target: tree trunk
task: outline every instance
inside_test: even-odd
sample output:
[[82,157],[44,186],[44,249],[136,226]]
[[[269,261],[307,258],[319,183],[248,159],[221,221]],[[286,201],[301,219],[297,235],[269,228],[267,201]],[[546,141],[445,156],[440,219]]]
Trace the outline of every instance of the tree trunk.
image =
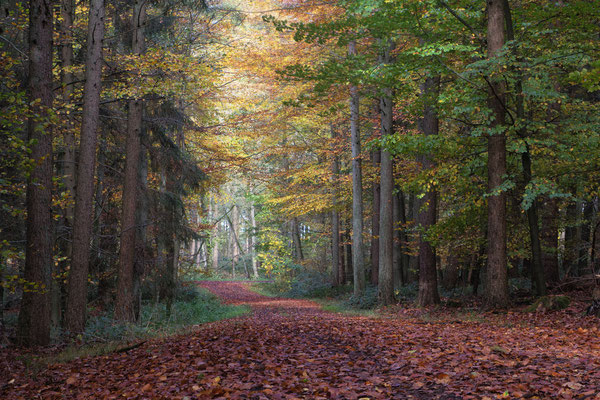
[[[359,91],[357,85],[350,85],[350,115],[352,154],[352,236],[352,256],[354,295],[359,296],[363,294],[365,289],[365,273],[364,260],[363,237],[363,205],[362,182],[362,170],[361,143],[359,125]],[[355,41],[350,41],[348,45],[348,54],[351,57],[356,55],[356,45]]]
[[68,292],[65,317],[66,327],[71,333],[79,333],[84,330],[86,318],[88,269],[89,269],[91,236],[93,224],[93,214],[94,178],[96,160],[97,134],[99,122],[102,62],[102,46],[104,31],[104,0],[92,0],[90,5],[88,29],[85,80],[83,99],[83,109],[77,178],[73,232],[73,250],[68,282]]
[[559,214],[558,203],[555,199],[547,199],[542,203],[541,212],[541,230],[540,234],[542,245],[542,261],[544,268],[544,274],[547,281],[551,283],[557,283],[560,279],[559,275],[558,252],[558,218]]
[[[218,235],[219,237],[219,223],[215,221],[215,223],[211,219],[211,223],[214,223],[214,225],[211,231],[211,243],[212,247],[211,252],[211,267],[215,274],[218,270],[219,254]],[[217,206],[213,196],[211,199],[211,203],[213,206],[213,214],[212,219],[217,215]]]
[[33,161],[33,167],[27,181],[26,206],[27,211],[25,263],[24,278],[27,283],[36,285],[35,290],[24,291],[18,319],[17,342],[25,346],[46,345],[50,342],[50,329],[51,323],[50,308],[51,302],[49,290],[51,283],[51,274],[53,262],[52,213],[52,136],[51,125],[48,120],[53,99],[52,86],[52,59],[53,17],[52,2],[48,0],[29,0],[29,76],[27,88],[31,106],[32,117],[28,120],[28,139],[32,144],[30,157]]
[[[380,206],[379,259],[378,295],[379,301],[382,305],[387,305],[391,304],[395,301],[394,294],[393,269],[393,189],[394,185],[393,174],[393,163],[392,158],[388,150],[382,149],[381,154],[380,189],[381,193]],[[380,105],[382,136],[392,135],[393,131],[393,115],[392,90],[386,89],[386,96],[380,99]]]
[[256,247],[257,243],[256,238],[257,230],[255,205],[253,204],[251,207],[251,215],[250,213],[251,218],[252,232],[250,236],[252,241],[251,242],[251,246],[250,251],[252,255],[252,263],[253,275],[255,279],[259,279],[258,267]]
[[[490,307],[505,307],[509,304],[508,289],[506,248],[506,193],[500,189],[503,182],[503,178],[506,173],[506,138],[504,133],[505,113],[504,105],[505,101],[505,88],[499,76],[491,76],[490,81],[490,86],[488,98],[489,106],[493,113],[488,138],[488,186],[489,194],[487,207],[488,215],[488,263],[486,275],[486,301]],[[504,44],[504,13],[503,0],[488,0],[488,19],[487,30],[488,58],[492,60],[497,56]]]
[[[378,300],[383,306],[395,303],[393,269],[394,265],[393,250],[394,245],[393,192],[394,187],[393,166],[393,160],[389,150],[383,148],[381,152],[380,179],[379,245]],[[380,113],[381,137],[385,138],[393,135],[393,102],[394,94],[392,88],[383,88],[383,94],[380,98]],[[380,64],[385,65],[392,63],[392,52],[394,48],[394,44],[391,40],[387,47],[381,55],[379,59]]]
[[[421,306],[425,306],[433,304],[439,304],[440,301],[437,284],[437,279],[436,256],[434,247],[424,238],[429,229],[435,225],[437,214],[437,190],[430,184],[421,200],[418,215],[418,223],[420,232],[419,237],[419,289],[417,303]],[[439,94],[440,77],[439,76],[427,77],[422,87],[422,96],[424,100],[424,110],[421,129],[425,136],[437,135],[439,130],[439,121],[436,108],[437,99]],[[433,163],[429,156],[424,155],[419,157],[418,161],[421,163],[423,169],[426,170],[433,168]]]
[[394,288],[396,289],[402,287],[403,277],[403,269],[401,231],[400,229],[402,225],[401,218],[400,203],[400,199],[397,194],[393,194],[393,244],[393,274]]
[[[73,83],[74,79],[73,74],[70,70],[73,65],[73,0],[62,0],[60,6],[60,13],[61,19],[59,29],[59,36],[60,40],[59,51],[61,67],[62,100],[66,104],[72,103]],[[63,181],[66,190],[73,200],[75,197],[75,178],[76,174],[75,151],[75,138],[72,117],[69,113],[64,122],[64,140],[63,170],[64,176]],[[73,226],[73,217],[74,207],[70,204],[66,206],[65,213],[66,224],[69,228]],[[67,251],[67,257],[71,257],[70,251]]]
[[[131,99],[128,104],[127,134],[125,176],[123,188],[123,206],[121,228],[121,244],[119,252],[119,269],[117,287],[117,294],[114,314],[116,319],[124,321],[135,321],[134,298],[134,269],[136,238],[136,216],[137,196],[139,181],[138,171],[141,146],[142,113],[143,103],[142,99]],[[142,0],[135,0],[132,24],[133,28],[132,41],[132,53],[140,56],[144,50],[144,29],[146,10],[146,2]]]
[[[373,183],[372,229],[371,252],[371,282],[374,286],[378,284],[379,274],[379,246],[380,224],[380,213],[381,195],[379,179],[376,176]],[[380,168],[381,158],[381,150],[377,149],[371,152],[373,166],[376,172]]]
[[239,223],[239,210],[236,204],[235,206],[234,204],[232,212],[232,217],[230,221],[230,226],[232,234],[233,243],[232,244],[232,275],[235,279],[236,269],[236,265],[238,264],[239,260],[240,249],[238,241]]
[[[526,212],[529,229],[531,248],[532,272],[532,283],[534,283],[537,296],[542,296],[546,294],[546,286],[542,261],[542,255],[539,228],[538,211],[537,200],[535,198]],[[525,141],[525,152],[521,154],[524,179],[524,186],[527,187],[532,179],[532,164],[530,148],[526,139],[527,133],[525,127],[519,127],[517,130],[518,135]],[[516,114],[522,124],[524,123],[525,115],[522,72],[518,70],[515,84],[516,106]],[[507,31],[507,39],[511,41],[515,40],[514,31],[510,7],[508,0],[503,0],[503,4]],[[521,59],[517,54],[517,60]]]
[[[60,13],[58,53],[61,67],[61,96],[64,104],[72,104],[73,82],[73,75],[70,71],[73,65],[73,0],[61,0],[60,5]],[[60,173],[65,190],[71,200],[75,200],[75,171],[76,167],[75,152],[75,139],[73,117],[72,112],[62,116],[63,151],[58,153],[59,158],[58,163]],[[53,274],[57,276],[67,269],[67,264],[72,258],[73,228],[73,216],[74,212],[73,201],[69,201],[64,207],[64,217],[57,228],[58,237],[57,246],[62,262],[58,262],[53,265]],[[52,327],[59,328],[62,322],[62,293],[63,287],[62,280],[53,278],[51,288],[52,303],[51,321]]]
[[410,257],[408,253],[408,236],[406,232],[406,228],[407,220],[405,202],[405,196],[403,192],[398,189],[396,194],[397,200],[397,207],[396,212],[398,216],[398,220],[397,221],[399,225],[396,229],[398,229],[398,235],[401,267],[401,274],[400,279],[402,285],[408,284]]
[[454,289],[457,285],[460,271],[460,265],[457,258],[453,255],[449,255],[446,259],[446,265],[444,270],[443,281],[443,286],[446,290],[450,290]]
[[[138,179],[139,183],[137,196],[136,219],[136,235],[135,240],[136,256],[134,261],[133,282],[133,296],[135,320],[138,320],[141,312],[141,292],[142,280],[145,270],[148,255],[150,252],[147,240],[148,210],[148,197],[147,193],[148,181],[148,152],[143,145],[140,150],[138,173]],[[147,143],[146,135],[142,129],[141,138],[141,143]]]
[[[418,202],[414,193],[410,193],[408,200],[408,220],[412,227],[411,231],[414,231],[414,226],[416,223],[416,219],[418,212]],[[419,263],[419,259],[418,255],[414,255],[410,254],[409,257],[408,282],[410,283],[418,281]],[[407,246],[412,249],[418,244],[413,232],[407,234]]]
[[332,251],[332,281],[334,286],[342,285],[344,284],[342,255],[340,251],[340,214],[338,208],[338,183],[340,166],[339,165],[339,158],[336,152],[338,135],[332,123],[330,127],[331,135],[333,146],[333,155],[331,167],[332,175],[332,213],[331,217]]
[[564,247],[563,262],[562,266],[566,276],[577,276],[577,250],[579,246],[578,233],[577,235],[578,226],[577,228],[578,218],[578,208],[579,202],[572,202],[567,205],[566,212],[566,222]]
[[591,232],[591,225],[593,214],[593,203],[589,201],[583,202],[583,218],[580,224],[580,233],[581,231],[578,262],[579,275],[585,275],[594,272],[591,268],[590,257],[591,242],[590,238]]
[[302,247],[300,234],[299,229],[299,222],[297,217],[293,217],[291,221],[291,232],[294,248],[294,257],[296,261],[300,261],[304,260],[304,257]]
[[353,266],[353,252],[351,238],[351,224],[346,220],[345,225],[344,241],[345,255],[345,269],[344,273],[345,283],[346,281],[354,283]]

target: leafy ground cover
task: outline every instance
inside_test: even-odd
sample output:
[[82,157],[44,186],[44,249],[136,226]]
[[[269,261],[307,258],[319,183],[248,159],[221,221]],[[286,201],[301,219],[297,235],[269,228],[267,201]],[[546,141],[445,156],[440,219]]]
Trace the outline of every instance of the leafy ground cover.
[[576,303],[562,311],[543,313],[478,313],[476,318],[462,310],[452,314],[435,309],[427,310],[398,306],[385,309],[379,319],[323,311],[315,301],[266,297],[249,290],[246,283],[213,281],[197,283],[233,305],[250,305],[254,311],[251,315],[205,324],[186,334],[149,341],[128,351],[78,359],[68,363],[54,365],[35,375],[6,363],[3,367],[0,397],[9,399],[30,398],[161,398],[195,399],[218,398],[259,399],[409,399],[577,398],[600,399],[600,342],[597,318],[582,317]]

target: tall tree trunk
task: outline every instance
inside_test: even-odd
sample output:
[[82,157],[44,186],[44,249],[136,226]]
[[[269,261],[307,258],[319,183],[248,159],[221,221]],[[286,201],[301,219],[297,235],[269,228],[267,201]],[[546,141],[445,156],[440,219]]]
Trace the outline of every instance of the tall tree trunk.
[[544,274],[547,281],[551,283],[557,283],[560,279],[559,275],[558,252],[558,218],[559,214],[558,203],[556,199],[547,199],[542,203],[541,212],[541,229],[540,236],[542,244],[542,261],[544,268]]
[[[414,226],[416,222],[418,211],[418,202],[414,193],[410,193],[408,200],[408,216],[407,218],[413,228],[412,229],[414,232]],[[418,281],[419,259],[418,255],[409,255],[408,282],[413,282]],[[411,234],[407,234],[407,246],[410,248],[414,248],[418,244],[414,234],[410,233]]]
[[[506,193],[500,189],[503,182],[503,178],[506,173],[506,139],[504,131],[505,117],[505,89],[500,76],[491,76],[489,83],[489,93],[488,98],[489,106],[492,111],[492,119],[490,123],[490,132],[488,136],[488,189],[490,193],[487,206],[488,216],[488,263],[486,275],[486,301],[490,307],[506,307],[509,302],[508,291],[506,241]],[[504,27],[505,22],[503,0],[488,0],[488,19],[487,30],[488,58],[492,60],[497,57],[505,42]]]
[[294,254],[296,261],[300,261],[304,260],[304,257],[302,247],[300,234],[299,229],[299,222],[297,217],[293,217],[291,221],[291,231],[294,248]]
[[252,265],[253,275],[255,279],[259,279],[258,266],[257,253],[256,249],[257,243],[256,237],[257,233],[256,212],[256,205],[252,204],[250,212],[252,231],[250,237],[252,241],[250,251],[252,255]]
[[[378,292],[379,302],[383,305],[388,305],[394,303],[393,260],[393,189],[394,185],[393,174],[393,160],[388,150],[382,150],[381,155],[380,190],[381,190],[380,209],[379,260]],[[382,136],[388,135],[392,134],[392,113],[393,109],[391,91],[388,96],[381,98],[381,106]]]
[[[58,52],[61,69],[61,96],[64,104],[72,104],[73,83],[74,79],[71,70],[73,63],[73,0],[61,0],[60,5],[60,12]],[[58,153],[59,158],[58,163],[60,172],[65,190],[71,200],[75,199],[75,171],[76,167],[75,152],[75,140],[73,114],[63,115],[62,126],[64,147],[62,152]],[[64,261],[53,264],[53,275],[58,276],[65,270],[72,256],[72,233],[74,208],[73,201],[68,201],[64,208],[64,217],[57,229],[59,241],[56,245],[61,257]],[[51,323],[53,327],[58,328],[62,322],[62,280],[52,279],[51,293],[52,299]]]
[[349,282],[353,284],[354,280],[353,270],[353,252],[351,238],[351,222],[346,220],[344,224],[345,226],[345,231],[343,235],[344,246],[345,252],[345,265],[344,276],[345,282]]
[[216,222],[212,222],[217,214],[217,206],[213,196],[211,197],[211,201],[213,213],[211,221],[214,225],[211,231],[211,267],[214,273],[218,272],[219,252],[218,238],[219,234],[219,223],[215,221]]
[[[526,212],[529,229],[531,247],[532,275],[532,281],[535,285],[536,294],[542,296],[546,294],[546,286],[542,261],[542,254],[539,229],[538,208],[538,203],[535,198]],[[527,140],[527,132],[523,125],[516,130],[518,134],[525,142],[525,152],[521,154],[525,188],[532,181],[532,162],[530,149]],[[518,70],[515,84],[516,106],[516,114],[520,124],[524,124],[525,115],[523,85],[523,74]],[[508,0],[503,0],[504,13],[506,21],[507,38],[510,42],[515,40],[513,22],[509,2]],[[515,58],[520,59],[518,53]]]
[[460,270],[460,265],[457,257],[451,254],[446,259],[446,265],[444,271],[442,286],[447,290],[451,290],[457,286]]
[[[357,85],[350,85],[350,117],[351,133],[352,155],[352,212],[352,256],[354,295],[358,296],[364,293],[366,283],[365,276],[363,238],[363,204],[361,143],[359,125],[359,91]],[[348,53],[351,57],[356,55],[356,41],[350,41],[348,45]]]
[[565,238],[563,260],[563,269],[565,272],[565,276],[577,276],[577,257],[578,255],[577,250],[579,246],[578,233],[577,235],[578,225],[578,210],[579,202],[570,201],[566,208],[566,213],[565,217],[567,225],[565,229]]
[[[437,213],[437,190],[431,185],[426,191],[420,203],[418,218],[418,223],[420,232],[419,237],[419,289],[417,303],[421,306],[425,306],[433,304],[439,304],[440,300],[438,290],[437,279],[436,256],[434,248],[424,237],[428,230],[435,225]],[[440,78],[439,76],[427,77],[422,87],[422,96],[424,100],[424,110],[421,129],[426,136],[437,135],[439,130],[439,121],[436,108],[436,105],[439,92]],[[433,163],[429,156],[426,155],[418,157],[423,169],[426,170],[433,168]]]
[[[379,303],[386,306],[395,302],[394,290],[393,267],[393,241],[394,237],[393,200],[394,179],[393,174],[393,160],[389,151],[384,148],[381,152],[380,179],[380,196],[379,251],[378,292]],[[382,97],[380,99],[380,112],[381,134],[382,138],[393,135],[393,90],[390,88],[384,88]],[[380,58],[380,63],[389,65],[392,61],[391,52],[394,48],[393,42],[391,42]]]
[[578,261],[578,266],[579,274],[584,275],[588,273],[592,273],[593,271],[590,267],[590,257],[591,242],[590,238],[591,232],[591,225],[593,214],[593,202],[587,201],[583,203],[583,213],[580,225],[580,241]]
[[[135,321],[134,298],[134,269],[136,238],[136,216],[137,196],[139,181],[138,171],[141,146],[142,113],[143,105],[142,99],[137,98],[129,101],[128,110],[126,156],[125,177],[123,188],[123,207],[121,227],[121,244],[119,252],[119,269],[117,287],[117,294],[115,306],[115,318],[124,321]],[[132,24],[133,28],[132,35],[132,52],[136,55],[142,55],[145,45],[144,28],[147,4],[145,0],[135,0]]]
[[52,2],[48,0],[29,0],[29,76],[27,88],[31,106],[31,116],[28,122],[28,139],[32,144],[30,157],[34,162],[27,182],[26,205],[27,210],[25,263],[24,278],[28,283],[37,285],[36,290],[24,291],[18,319],[17,342],[22,345],[32,346],[37,345],[47,345],[50,340],[51,317],[50,312],[50,296],[51,274],[53,262],[52,213],[52,136],[51,125],[48,120],[53,99],[52,86],[52,59],[53,17]]
[[[133,280],[133,292],[134,312],[135,320],[138,320],[141,312],[141,294],[142,278],[144,274],[147,257],[150,252],[147,240],[148,210],[148,197],[147,193],[148,181],[148,152],[143,145],[140,150],[138,173],[138,179],[139,183],[137,196],[136,219],[136,233],[135,240],[136,256],[134,261]],[[142,145],[147,142],[146,135],[142,129],[141,138]]]
[[[73,0],[62,0],[60,6],[60,13],[61,19],[59,27],[59,35],[60,41],[59,52],[61,67],[62,101],[66,104],[71,103],[72,99],[74,77],[71,71],[73,64],[73,9]],[[64,122],[64,140],[63,170],[64,176],[63,181],[66,189],[73,200],[75,197],[75,178],[76,174],[75,151],[75,139],[72,116],[68,114]],[[68,226],[72,228],[73,220],[74,208],[70,203],[66,208],[65,218]],[[71,257],[70,251],[67,251],[67,256]]]
[[400,199],[397,194],[393,194],[393,274],[394,288],[396,289],[402,286],[403,278],[403,269],[401,232],[400,227],[402,226],[400,210]]
[[232,275],[235,279],[236,267],[239,261],[240,248],[238,243],[239,221],[239,209],[237,205],[234,205],[232,211],[232,217],[229,221],[232,234],[232,241],[233,239],[232,248]]
[[[379,277],[379,246],[380,224],[380,215],[381,193],[380,185],[378,177],[375,177],[373,184],[372,227],[371,254],[371,283],[377,286]],[[376,149],[371,152],[373,166],[376,171],[380,168],[381,158],[381,149]]]
[[97,133],[99,126],[99,120],[102,62],[102,45],[104,33],[104,0],[91,0],[89,15],[83,108],[77,178],[73,232],[73,250],[68,282],[68,292],[66,310],[66,328],[73,333],[79,333],[85,329],[87,298],[87,286],[93,218],[94,175],[96,161]]
[[400,248],[401,272],[400,280],[402,285],[408,284],[410,257],[408,249],[408,236],[406,232],[407,217],[406,214],[405,197],[404,193],[398,188],[396,195],[397,199],[397,207],[396,212],[398,216],[398,237]]
[[336,151],[337,145],[337,132],[332,123],[330,129],[333,146],[333,155],[331,167],[332,177],[332,210],[331,219],[332,249],[332,280],[334,286],[344,285],[343,266],[343,255],[340,251],[340,214],[338,208],[339,199],[338,188],[339,170],[340,172],[339,158]]

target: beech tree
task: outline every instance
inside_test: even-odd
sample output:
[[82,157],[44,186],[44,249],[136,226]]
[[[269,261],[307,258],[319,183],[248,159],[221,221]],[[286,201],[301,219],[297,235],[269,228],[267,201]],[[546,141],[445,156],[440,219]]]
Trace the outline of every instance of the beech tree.
[[[489,78],[489,89],[488,102],[492,112],[487,141],[488,159],[488,188],[489,192],[487,210],[488,223],[487,227],[488,255],[486,278],[486,299],[491,306],[505,307],[509,302],[508,287],[506,238],[506,192],[502,185],[506,174],[505,100],[505,87],[500,74],[495,70]],[[488,0],[487,30],[488,58],[493,61],[505,44],[505,23],[504,6],[502,0]]]
[[[364,292],[365,288],[364,250],[363,245],[363,206],[362,173],[362,163],[359,112],[359,90],[356,83],[350,84],[350,125],[352,149],[352,180],[353,184],[352,195],[352,256],[354,293],[357,297]],[[348,55],[351,57],[356,55],[356,42],[352,40],[348,44]]]
[[[387,305],[394,303],[393,254],[394,239],[393,196],[394,185],[393,166],[393,157],[388,149],[384,148],[381,152],[380,192],[379,231],[379,262],[378,293],[380,304]],[[384,140],[393,135],[393,113],[394,105],[393,100],[394,96],[392,88],[383,88],[380,100],[381,135]],[[393,42],[383,44],[384,48],[381,60],[383,65],[392,63],[392,53],[395,46]]]

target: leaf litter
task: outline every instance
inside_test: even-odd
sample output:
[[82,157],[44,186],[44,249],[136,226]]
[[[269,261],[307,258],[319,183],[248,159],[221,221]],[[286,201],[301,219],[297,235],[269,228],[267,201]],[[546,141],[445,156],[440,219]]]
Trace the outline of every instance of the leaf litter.
[[69,363],[52,365],[46,370],[33,374],[9,362],[10,356],[0,363],[0,398],[7,399],[107,399],[128,398],[151,399],[438,399],[600,399],[600,341],[597,321],[566,313],[546,315],[511,313],[500,316],[491,314],[477,321],[426,322],[395,308],[387,311],[384,319],[324,312],[316,303],[306,300],[271,298],[254,293],[242,282],[213,282],[197,283],[232,304],[249,304],[254,311],[249,315],[199,326],[195,332],[150,341],[127,352],[77,359]]

